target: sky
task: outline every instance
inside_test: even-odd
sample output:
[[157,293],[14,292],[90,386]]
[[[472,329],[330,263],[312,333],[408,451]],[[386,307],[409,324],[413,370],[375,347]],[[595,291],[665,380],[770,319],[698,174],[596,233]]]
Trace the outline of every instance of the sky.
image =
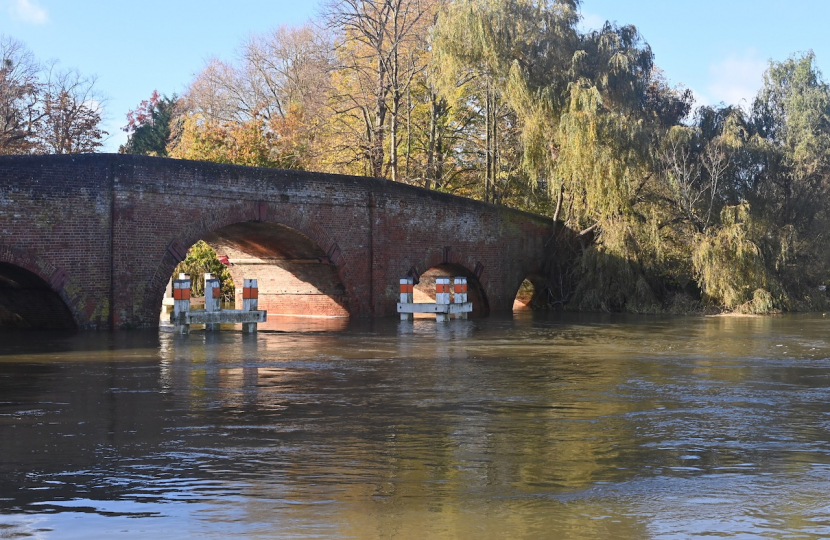
[[[167,95],[180,94],[211,57],[234,60],[241,44],[251,35],[261,34],[282,25],[297,25],[320,17],[320,2],[311,0],[0,0],[0,34],[22,41],[40,61],[59,60],[62,66],[98,77],[96,89],[106,97],[104,129],[110,133],[103,150],[114,153],[127,139],[121,128],[126,124],[126,114],[155,90]],[[750,104],[761,85],[769,60],[782,61],[795,54],[813,50],[825,78],[830,77],[830,36],[825,27],[830,18],[830,1],[820,0],[582,0],[583,28],[597,28],[607,21],[636,26],[655,54],[655,62],[672,85],[680,84],[692,90],[700,104]]]

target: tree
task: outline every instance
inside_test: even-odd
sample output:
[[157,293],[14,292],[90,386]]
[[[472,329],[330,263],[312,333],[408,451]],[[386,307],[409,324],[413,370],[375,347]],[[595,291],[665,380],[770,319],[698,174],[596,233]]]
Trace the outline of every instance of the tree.
[[571,81],[572,66],[579,43],[577,28],[579,1],[513,0],[505,2],[490,0],[476,0],[469,2],[450,2],[441,10],[434,33],[437,81],[443,95],[449,97],[461,86],[471,87],[481,115],[483,131],[479,138],[483,140],[484,201],[494,200],[495,191],[503,176],[501,152],[513,146],[501,135],[515,133],[526,179],[534,183],[540,179],[549,180],[555,155],[559,118],[566,100],[566,91]]
[[147,155],[167,157],[167,146],[170,141],[171,129],[171,123],[175,114],[177,99],[175,95],[171,98],[160,95],[155,89],[149,99],[142,101],[136,109],[128,112],[127,116],[128,124],[122,129],[129,134],[127,143],[119,148],[119,153]]
[[815,67],[815,57],[810,53],[771,64],[749,114],[735,106],[699,107],[692,126],[675,126],[661,142],[659,161],[667,199],[676,213],[665,229],[674,229],[675,244],[681,245],[706,301],[721,308],[753,312],[766,312],[803,306],[822,307],[822,297],[814,289],[827,278],[830,245],[823,234],[830,224],[823,200],[830,194],[828,153],[830,143],[830,90]]
[[9,37],[0,35],[0,154],[26,154],[35,150],[34,136],[38,129],[41,113],[38,104],[41,87],[39,80],[39,67],[31,52],[27,50],[23,44]]
[[825,234],[830,222],[825,203],[830,193],[830,88],[817,68],[815,54],[809,52],[781,62],[771,62],[764,78],[765,82],[756,99],[746,126],[742,168],[744,172],[735,183],[752,205],[754,218],[761,230],[758,240],[768,272],[781,282],[784,291],[775,299],[780,308],[815,297],[814,288],[827,279],[830,265],[830,245]]
[[58,154],[92,153],[102,146],[101,139],[108,133],[101,129],[103,99],[95,88],[96,78],[83,75],[75,69],[61,69],[54,62],[48,70],[41,97],[42,123],[37,135],[40,152]]
[[222,122],[208,120],[198,113],[192,113],[180,119],[180,131],[169,148],[169,155],[174,158],[217,162],[251,166],[283,168],[278,159],[272,156],[269,142],[270,136],[262,130],[262,121],[256,117],[246,122]]
[[[333,99],[334,120],[344,142],[358,140],[358,152],[351,158],[345,158],[347,163],[364,162],[366,175],[384,178],[388,172],[393,180],[399,180],[398,148],[403,98],[407,93],[415,76],[426,68],[423,52],[426,48],[425,33],[437,3],[425,0],[335,0],[328,5],[327,20],[330,29],[339,33],[335,51],[338,62]],[[348,149],[345,143],[340,148]]]
[[237,62],[232,64],[213,59],[194,80],[185,94],[177,102],[177,115],[168,150],[173,157],[208,160],[269,167],[296,168],[318,168],[323,149],[317,145],[325,120],[330,59],[325,36],[310,26],[297,28],[281,27],[271,33],[252,37],[243,47],[243,51]]
[[225,302],[233,301],[235,296],[235,289],[233,280],[227,267],[220,261],[215,252],[208,244],[199,239],[188,251],[185,259],[178,264],[173,273],[174,278],[181,273],[188,274],[191,280],[191,287],[193,295],[197,297],[204,296],[204,273],[211,273],[213,277],[219,279],[222,298]]
[[[634,26],[609,24],[588,32],[578,29],[580,0],[328,0],[325,33],[309,27],[282,28],[247,40],[235,62],[211,60],[179,101],[168,148],[170,156],[259,166],[300,168],[373,175],[552,215],[555,224],[549,249],[568,251],[555,259],[574,262],[559,269],[556,302],[580,309],[655,311],[712,306],[763,312],[815,302],[815,286],[830,278],[830,214],[824,204],[830,194],[830,92],[811,53],[770,64],[763,88],[749,113],[736,106],[700,107],[692,117],[692,92],[671,84],[655,65],[652,50]],[[157,94],[131,113],[131,150],[139,146],[141,125],[156,127]]]
[[252,100],[261,116],[269,121],[276,118],[284,118],[290,114],[291,109],[300,110],[308,120],[317,117],[325,106],[330,79],[329,73],[332,68],[331,47],[326,34],[309,24],[294,28],[282,26],[271,32],[250,38],[243,48],[243,71]]
[[771,62],[764,76],[765,82],[753,104],[751,128],[758,138],[766,143],[764,153],[768,163],[762,183],[758,187],[769,204],[773,202],[775,218],[789,223],[812,218],[812,214],[803,211],[815,201],[823,198],[827,191],[830,174],[830,86],[822,80],[822,75],[815,66],[816,60],[812,51],[798,57],[793,57],[783,62]]
[[762,313],[771,311],[780,304],[770,292],[771,289],[779,295],[778,285],[768,272],[762,251],[754,237],[757,237],[749,205],[745,202],[735,206],[726,206],[721,213],[721,226],[713,234],[698,234],[699,241],[693,253],[693,262],[702,291],[717,305],[730,309],[739,309],[746,312]]

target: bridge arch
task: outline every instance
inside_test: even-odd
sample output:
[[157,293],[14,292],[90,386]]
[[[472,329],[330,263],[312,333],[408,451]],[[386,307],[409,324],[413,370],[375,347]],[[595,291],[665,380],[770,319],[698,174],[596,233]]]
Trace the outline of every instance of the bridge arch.
[[334,272],[347,298],[341,302],[351,316],[378,317],[395,315],[399,279],[414,268],[422,273],[436,266],[456,263],[478,279],[491,312],[510,311],[520,282],[534,269],[541,271],[553,255],[547,247],[553,228],[552,219],[381,179],[298,171],[279,170],[141,156],[95,154],[63,156],[0,156],[0,261],[12,242],[43,262],[40,272],[13,260],[9,263],[32,270],[56,292],[68,307],[80,329],[156,327],[165,288],[177,263],[185,257],[188,247],[226,227],[251,222],[277,224],[295,232],[315,247],[313,259],[321,259]]
[[490,312],[490,305],[484,288],[479,280],[472,271],[458,263],[439,263],[418,276],[418,283],[414,289],[414,299],[415,303],[426,302],[434,302],[436,294],[436,277],[463,277],[467,278],[468,288],[468,299],[473,305],[473,312],[469,315],[474,318],[488,316]]
[[5,328],[52,329],[77,329],[78,325],[75,314],[71,308],[72,300],[63,288],[69,278],[64,271],[57,269],[18,249],[0,249],[0,330]]
[[[231,275],[239,291],[244,279],[257,278],[259,289],[259,307],[266,310],[272,315],[335,317],[349,317],[348,297],[337,267],[330,259],[325,251],[312,239],[293,228],[278,223],[254,221],[234,224],[217,230],[203,238],[227,264]],[[241,297],[236,297],[237,308],[241,308]]]
[[472,317],[485,317],[489,315],[492,309],[490,296],[487,290],[487,280],[482,278],[481,272],[485,269],[480,260],[470,254],[462,247],[456,245],[439,247],[433,246],[422,251],[423,255],[410,267],[408,271],[401,274],[414,276],[419,283],[415,286],[415,302],[433,302],[435,298],[435,277],[466,277],[468,282],[468,301],[473,303]]
[[[156,270],[148,285],[144,310],[148,317],[157,316],[167,284],[176,266],[185,256],[187,249],[200,240],[205,241],[227,265],[239,293],[244,279],[256,278],[259,282],[259,307],[274,315],[337,317],[349,317],[354,308],[351,299],[347,257],[324,228],[296,213],[277,212],[266,202],[241,201],[234,204],[232,210],[200,217],[184,225],[178,239],[172,238],[165,251],[160,255]],[[241,307],[241,296],[237,296],[237,307]]]
[[539,297],[545,293],[546,278],[538,272],[530,272],[515,288],[513,311],[524,311],[536,309],[537,306],[547,302],[547,298]]

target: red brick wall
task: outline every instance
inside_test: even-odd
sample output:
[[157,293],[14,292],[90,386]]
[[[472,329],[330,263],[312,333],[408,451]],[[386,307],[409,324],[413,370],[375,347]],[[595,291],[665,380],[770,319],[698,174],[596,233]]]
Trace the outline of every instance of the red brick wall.
[[[201,238],[216,240],[242,223],[278,224],[300,233],[277,247],[267,225],[257,241],[238,234],[233,247],[240,258],[288,259],[281,262],[255,265],[270,293],[263,303],[278,311],[325,315],[348,313],[360,317],[393,315],[398,297],[398,279],[413,269],[420,273],[442,264],[451,264],[480,276],[479,284],[491,311],[510,311],[518,287],[526,276],[542,271],[546,256],[545,243],[552,232],[550,219],[382,180],[120,155],[0,157],[0,261],[24,267],[54,286],[81,328],[144,327],[156,325],[164,290],[181,253]],[[238,275],[245,264],[231,271]]]
[[111,192],[109,188],[109,167],[105,160],[92,161],[84,157],[54,156],[26,157],[3,157],[0,161],[0,261],[21,267],[31,272],[47,283],[68,306],[79,326],[87,328],[106,328],[110,326],[109,299],[111,295]]
[[236,299],[237,307],[242,308],[241,288],[244,279],[258,279],[259,308],[267,310],[271,315],[304,315],[334,317],[349,317],[348,298],[336,267],[329,261],[325,252],[311,239],[294,230],[274,223],[258,222],[248,222],[225,227],[206,236],[204,240],[214,248],[219,256],[227,257],[230,263],[229,268],[238,292]]

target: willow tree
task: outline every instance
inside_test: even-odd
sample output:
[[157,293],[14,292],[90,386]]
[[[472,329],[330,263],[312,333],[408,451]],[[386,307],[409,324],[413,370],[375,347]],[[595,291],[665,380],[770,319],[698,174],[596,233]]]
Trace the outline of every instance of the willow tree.
[[781,305],[781,293],[779,285],[767,269],[762,251],[757,239],[760,233],[751,213],[749,204],[745,203],[724,207],[721,213],[721,226],[711,233],[698,235],[698,243],[693,254],[693,263],[698,276],[698,282],[707,300],[722,308],[751,313],[767,313]]
[[771,62],[764,76],[764,85],[755,100],[748,124],[753,159],[748,161],[751,180],[742,186],[747,198],[752,204],[756,220],[766,225],[761,245],[768,270],[780,280],[784,290],[781,305],[805,303],[816,305],[816,287],[830,279],[830,247],[826,233],[830,221],[825,202],[830,194],[830,88],[817,68],[814,54],[809,52],[780,62]]
[[[478,0],[448,3],[440,13],[433,37],[437,80],[445,95],[453,96],[461,86],[475,88],[484,123],[484,199],[490,200],[500,172],[500,117],[507,118],[513,113],[520,128],[521,139],[528,139],[530,134],[538,135],[537,139],[549,139],[550,129],[538,131],[538,118],[547,126],[554,126],[559,108],[548,99],[552,95],[560,96],[570,77],[570,62],[579,40],[576,31],[578,1]],[[538,90],[546,86],[546,95],[541,101]],[[548,87],[553,80],[559,83],[552,93]],[[520,140],[524,145],[526,156],[530,148],[525,140]]]
[[830,173],[830,88],[815,65],[815,55],[811,52],[782,62],[771,62],[764,76],[765,83],[753,104],[752,127],[759,138],[768,144],[766,158],[773,160],[759,188],[763,197],[775,206],[772,210],[776,219],[791,223],[800,222],[805,225],[816,213],[803,211],[826,195]]
[[824,307],[825,299],[816,289],[830,277],[830,246],[825,239],[829,219],[824,203],[830,191],[830,90],[815,67],[815,57],[810,53],[770,64],[764,83],[748,114],[737,107],[700,107],[692,125],[676,128],[663,140],[661,157],[669,198],[691,227],[685,231],[690,261],[705,301],[724,309],[755,312]]
[[458,85],[459,74],[465,74],[464,84],[471,85],[483,80],[486,151],[485,184],[491,184],[497,170],[499,137],[492,113],[501,101],[514,112],[520,128],[524,167],[531,181],[545,180],[546,185],[554,184],[568,194],[574,219],[588,226],[596,224],[602,217],[621,213],[630,202],[632,177],[640,173],[633,170],[647,161],[645,154],[648,141],[641,135],[650,120],[644,110],[652,72],[652,52],[632,26],[618,27],[606,24],[601,30],[582,35],[577,30],[579,1],[570,0],[546,1],[523,0],[450,2],[441,12],[434,34],[435,56],[442,88],[449,95]]
[[687,97],[657,83],[651,50],[633,26],[617,26],[606,23],[601,29],[580,35],[567,67],[563,66],[556,75],[540,76],[514,63],[511,69],[510,83],[525,130],[525,161],[529,175],[550,180],[556,199],[553,215],[575,231],[582,247],[578,260],[578,282],[574,295],[582,309],[625,309],[638,311],[659,309],[665,265],[660,225],[665,215],[659,204],[659,185],[653,171],[653,145],[671,125],[688,113]]
[[[651,203],[659,199],[659,185],[653,172],[654,142],[689,112],[691,94],[671,89],[661,81],[653,65],[652,51],[633,26],[605,25],[597,30],[581,34],[577,29],[579,1],[475,0],[450,3],[442,12],[435,31],[435,51],[445,77],[444,88],[451,88],[451,75],[467,71],[470,82],[484,79],[514,114],[518,128],[524,172],[531,185],[550,189],[553,217],[576,231],[583,247],[579,275],[584,296],[598,299],[592,307],[616,309],[625,307],[636,295],[641,305],[651,302],[654,295],[634,293],[650,289],[644,278],[659,262],[661,209]],[[495,177],[493,162],[498,162],[496,125],[489,120],[485,140],[496,142],[486,149],[485,193]],[[619,262],[614,272],[599,271],[613,261]],[[619,295],[608,289],[609,282],[619,284]],[[616,294],[620,301],[605,301]],[[632,279],[615,279],[628,274]]]

